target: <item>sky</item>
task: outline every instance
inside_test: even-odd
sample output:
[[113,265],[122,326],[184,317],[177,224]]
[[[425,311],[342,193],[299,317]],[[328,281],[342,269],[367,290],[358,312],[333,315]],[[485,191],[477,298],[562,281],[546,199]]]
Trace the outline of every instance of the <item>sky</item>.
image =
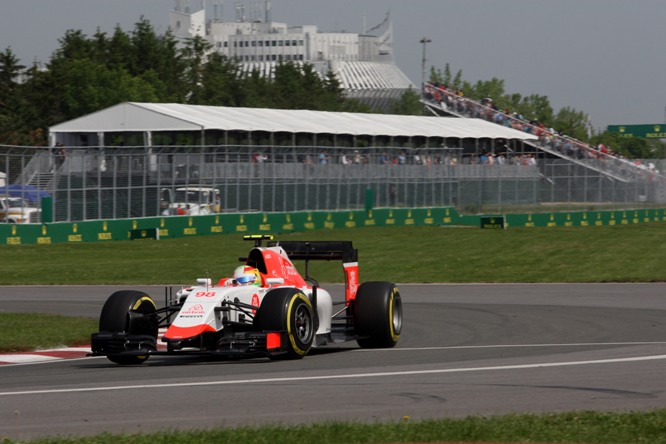
[[[273,20],[294,25],[308,24],[317,25],[321,31],[363,32],[364,19],[368,28],[381,22],[389,10],[393,22],[396,65],[417,85],[421,82],[423,46],[419,41],[425,36],[432,41],[426,45],[426,66],[443,69],[448,62],[453,74],[461,70],[463,80],[473,82],[495,78],[504,80],[506,93],[536,94],[548,97],[555,111],[567,107],[587,113],[595,130],[604,130],[607,125],[664,123],[666,118],[666,25],[666,1],[662,0],[272,0]],[[47,63],[67,30],[80,30],[90,37],[99,29],[111,35],[117,24],[128,33],[143,15],[159,33],[166,31],[169,11],[175,7],[175,0],[0,0],[0,51],[10,47],[23,64],[39,61]],[[231,14],[234,0],[224,2],[224,14]],[[192,5],[198,5],[200,0],[192,0]]]

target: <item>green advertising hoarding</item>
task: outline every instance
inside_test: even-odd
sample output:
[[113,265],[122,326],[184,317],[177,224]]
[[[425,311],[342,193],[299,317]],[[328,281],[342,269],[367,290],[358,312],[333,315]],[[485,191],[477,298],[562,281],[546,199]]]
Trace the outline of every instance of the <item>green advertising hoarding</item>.
[[631,138],[630,137],[649,139],[666,139],[666,123],[662,124],[651,124],[629,125],[609,125],[607,128],[609,132],[618,133],[623,137]]
[[0,245],[52,244],[61,243],[101,242],[148,239],[158,240],[203,235],[228,234],[275,234],[316,230],[376,227],[474,226],[484,228],[528,228],[608,226],[666,222],[666,209],[562,212],[491,215],[461,215],[452,207],[437,208],[407,208],[362,210],[273,213],[220,214],[201,216],[172,216],[116,220],[100,220],[71,223],[15,224],[0,224]]

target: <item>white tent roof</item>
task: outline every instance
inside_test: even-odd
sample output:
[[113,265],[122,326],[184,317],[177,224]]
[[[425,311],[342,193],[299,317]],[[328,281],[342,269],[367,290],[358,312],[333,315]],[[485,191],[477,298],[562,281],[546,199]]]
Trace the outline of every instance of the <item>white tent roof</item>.
[[281,132],[294,133],[341,134],[383,136],[411,136],[457,138],[479,138],[537,140],[533,135],[478,119],[355,113],[326,112],[322,111],[224,107],[180,104],[126,102],[49,128],[50,133],[87,133],[159,131],[203,131],[208,130]]

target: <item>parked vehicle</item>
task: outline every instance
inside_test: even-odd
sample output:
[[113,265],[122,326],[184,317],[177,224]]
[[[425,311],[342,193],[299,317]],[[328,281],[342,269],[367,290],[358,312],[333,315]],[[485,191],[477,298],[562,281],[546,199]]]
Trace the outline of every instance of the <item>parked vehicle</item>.
[[206,215],[220,212],[220,193],[217,188],[209,187],[181,187],[174,189],[166,188],[162,189],[162,204],[163,208],[162,215]]
[[4,197],[0,197],[0,222],[19,224],[40,223],[41,221],[41,209],[31,206],[27,200],[17,197]]

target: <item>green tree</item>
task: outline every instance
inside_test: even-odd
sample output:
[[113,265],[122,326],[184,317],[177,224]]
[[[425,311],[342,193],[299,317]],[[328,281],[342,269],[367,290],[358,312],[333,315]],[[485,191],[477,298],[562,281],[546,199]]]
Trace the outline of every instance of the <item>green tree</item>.
[[96,63],[90,60],[72,60],[60,64],[58,70],[53,72],[53,76],[59,80],[59,100],[64,119],[72,119],[124,101],[138,101],[147,102],[156,101],[157,97],[156,89],[148,82],[154,80],[154,74],[144,73],[146,79],[140,76],[134,77],[124,70],[120,69],[110,69],[104,65]]
[[[330,101],[328,85],[327,86],[325,79],[321,77],[312,64],[306,63],[301,68],[301,79],[302,95],[301,108],[315,110],[324,110],[337,111],[334,101]],[[326,104],[329,103],[331,107],[327,109]]]
[[640,158],[644,159],[657,158],[664,158],[664,144],[659,141],[648,141],[647,139],[631,137],[623,137],[620,133],[605,131],[596,135],[591,138],[590,143],[596,146],[600,144],[604,145],[614,152],[630,158]]
[[444,71],[431,65],[429,81],[435,83],[446,86],[453,89],[463,89],[462,71],[460,69],[456,74],[454,78],[449,64],[447,63],[445,66]]
[[105,64],[111,69],[121,69],[129,71],[133,64],[133,55],[134,51],[131,40],[129,35],[122,30],[120,26],[116,26],[113,34],[107,44],[107,50]]
[[436,66],[431,66],[428,81],[435,84],[439,84],[441,85],[446,84],[444,80],[444,76],[441,70],[435,67]]
[[185,47],[183,48],[182,53],[184,60],[184,85],[187,91],[186,98],[186,103],[201,103],[204,101],[202,80],[206,57],[206,54],[212,49],[212,45],[202,37],[198,35],[194,37],[186,39]]
[[402,94],[401,98],[392,105],[391,110],[391,114],[412,115],[424,115],[424,107],[421,101],[421,96],[411,88]]
[[584,113],[568,107],[563,107],[557,114],[554,119],[553,125],[556,130],[568,136],[585,142],[588,138],[587,128],[588,116]]
[[60,47],[56,51],[54,57],[55,60],[64,59],[68,60],[85,59],[94,59],[95,52],[95,48],[92,42],[85,35],[81,30],[67,30],[64,37],[58,40]]
[[18,74],[25,66],[21,65],[18,59],[10,48],[7,48],[4,52],[0,52],[0,104],[6,103],[7,97],[15,92],[17,84],[15,79]]
[[160,40],[160,62],[155,71],[158,75],[160,81],[165,85],[164,95],[160,97],[160,101],[181,103],[185,101],[187,90],[185,80],[183,73],[186,69],[186,61],[178,47],[178,43],[169,29]]
[[544,124],[544,126],[549,127],[553,126],[554,116],[554,111],[547,97],[535,94],[533,94],[523,99],[520,106],[520,112],[529,120],[534,120]]
[[[21,94],[21,85],[16,82],[17,76],[21,70],[25,68],[19,61],[11,49],[11,47],[0,53],[0,144],[27,144],[34,145],[34,134],[31,133],[27,118],[30,108],[25,102]],[[34,72],[31,70],[26,74],[30,75]]]
[[255,68],[251,72],[242,74],[241,73],[242,83],[244,87],[244,107],[267,107],[271,108],[275,107],[270,91],[270,80],[262,75],[259,70]]
[[129,73],[134,76],[139,75],[148,70],[158,70],[161,64],[166,62],[160,58],[163,56],[161,49],[161,44],[150,22],[142,16],[136,24],[130,38],[132,46],[131,58],[131,62],[128,67]]
[[284,109],[305,109],[304,102],[308,101],[304,87],[304,76],[299,66],[292,62],[282,62],[275,65],[274,75],[271,84],[271,92],[274,102],[272,107]]
[[327,71],[323,80],[323,85],[324,93],[322,99],[322,109],[333,111],[340,111],[344,110],[346,100],[344,96],[344,92],[342,88],[341,83],[333,71],[330,67]]
[[498,104],[502,108],[506,107],[507,105],[505,97],[504,81],[493,77],[491,80],[485,81],[480,80],[475,83],[471,91],[465,91],[466,95],[478,100],[485,98],[493,98]]
[[200,104],[222,106],[243,106],[245,94],[245,88],[242,83],[238,74],[240,69],[238,64],[230,61],[225,57],[218,53],[213,53],[208,56],[208,59],[201,72],[201,87],[196,89],[198,96],[196,99],[196,103]]

